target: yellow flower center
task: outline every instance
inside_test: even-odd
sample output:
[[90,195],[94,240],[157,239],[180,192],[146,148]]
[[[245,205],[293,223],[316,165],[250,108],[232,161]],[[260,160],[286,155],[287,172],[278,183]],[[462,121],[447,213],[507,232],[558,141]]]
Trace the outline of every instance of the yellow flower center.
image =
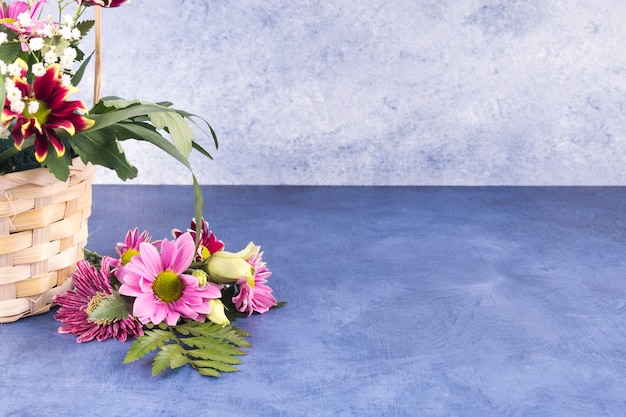
[[153,292],[158,298],[167,303],[170,303],[175,301],[182,297],[184,287],[184,283],[176,273],[167,270],[158,274],[153,284],[152,288]]
[[[87,305],[85,311],[89,316],[99,306],[102,301],[106,299],[107,294],[103,292],[97,292],[90,300]],[[96,320],[92,321],[99,325],[108,325],[112,323],[108,320]]]
[[[47,122],[49,114],[52,112],[44,101],[34,98],[30,98],[25,102],[24,116],[28,118],[33,118],[37,120],[41,126]],[[36,111],[31,113],[31,109],[32,107],[36,108]]]
[[206,260],[211,254],[209,250],[206,246],[202,245],[199,245],[198,250],[198,254],[200,258],[200,261]]
[[122,266],[124,266],[130,262],[132,258],[140,254],[140,252],[134,249],[127,249],[123,254],[121,258],[121,262]]

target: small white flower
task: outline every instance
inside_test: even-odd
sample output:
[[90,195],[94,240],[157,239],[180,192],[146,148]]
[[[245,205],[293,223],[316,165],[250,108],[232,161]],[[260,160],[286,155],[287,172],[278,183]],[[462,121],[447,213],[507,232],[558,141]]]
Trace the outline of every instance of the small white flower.
[[29,14],[30,13],[25,12],[18,14],[17,20],[21,26],[29,26],[31,22],[31,18]]
[[44,45],[43,39],[41,38],[35,37],[37,38],[31,38],[29,41],[29,47],[31,51],[38,51],[42,49]]
[[61,83],[65,86],[71,86],[71,78],[69,74],[62,74],[61,79]]
[[15,113],[21,113],[23,112],[25,107],[25,103],[24,102],[20,100],[15,100],[17,101],[11,101],[10,108],[11,111]]
[[7,71],[7,66],[5,62],[1,60],[0,61],[0,74],[2,75],[6,75]]
[[40,105],[38,101],[33,100],[28,102],[28,113],[31,115],[35,115],[39,110]]
[[72,68],[75,62],[74,60],[67,56],[64,55],[60,57],[60,61],[59,62],[62,68],[68,70]]
[[14,102],[21,101],[22,97],[21,89],[16,88],[14,84],[11,88],[7,88],[6,94],[6,98],[12,103]]
[[7,34],[3,32],[0,32],[0,45],[6,42],[8,38]]
[[63,18],[63,24],[71,27],[72,26],[74,25],[74,19],[72,15],[64,15]]
[[63,52],[62,57],[64,57],[68,59],[75,60],[77,56],[77,51],[76,49],[72,47],[67,47]]
[[10,132],[4,125],[0,126],[0,139],[8,139],[10,136]]
[[52,50],[50,50],[45,53],[43,58],[45,63],[49,65],[53,64],[53,63],[57,62],[58,58],[57,54]]
[[13,80],[9,78],[5,78],[5,90],[7,93],[7,95],[9,91],[15,88],[15,84]]
[[59,33],[64,40],[72,40],[72,28],[68,26],[63,26],[59,28]]
[[32,73],[37,77],[41,77],[42,76],[46,73],[46,69],[43,63],[40,62],[33,65],[31,69]]
[[55,26],[52,24],[46,24],[43,29],[42,31],[42,35],[45,37],[51,38],[54,36]]
[[8,72],[11,77],[16,77],[21,76],[22,70],[22,69],[18,64],[14,63],[10,64],[9,64],[7,68]]
[[80,40],[81,37],[81,33],[79,29],[75,28],[72,31],[72,38],[75,40]]

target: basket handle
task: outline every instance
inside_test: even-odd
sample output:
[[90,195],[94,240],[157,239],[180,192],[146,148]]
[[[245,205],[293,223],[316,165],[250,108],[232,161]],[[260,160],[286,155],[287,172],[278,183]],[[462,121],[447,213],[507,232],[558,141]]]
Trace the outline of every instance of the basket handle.
[[95,6],[95,49],[94,84],[94,105],[98,102],[100,98],[101,80],[102,64],[101,47],[101,29],[100,6]]

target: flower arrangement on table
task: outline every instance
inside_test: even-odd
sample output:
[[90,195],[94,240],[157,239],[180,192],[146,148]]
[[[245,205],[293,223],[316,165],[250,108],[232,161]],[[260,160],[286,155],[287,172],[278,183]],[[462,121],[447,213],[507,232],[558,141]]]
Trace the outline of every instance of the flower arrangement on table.
[[236,253],[224,251],[225,245],[210,231],[207,221],[201,220],[200,234],[196,235],[196,222],[192,221],[189,229],[185,231],[174,229],[174,240],[152,241],[148,231],[139,232],[137,228],[128,232],[123,242],[118,243],[116,249],[118,257],[96,257],[97,266],[86,260],[80,262],[74,276],[75,289],[55,298],[60,307],[55,318],[64,324],[58,332],[76,334],[78,342],[113,338],[124,342],[129,337],[138,337],[129,350],[124,362],[131,362],[159,348],[153,362],[152,375],[157,374],[168,368],[175,368],[189,364],[202,375],[219,376],[221,372],[232,372],[240,361],[237,357],[244,354],[240,347],[249,347],[244,330],[231,325],[230,320],[255,313],[263,313],[279,305],[266,281],[271,274],[262,258],[259,246],[249,243],[247,247]]
[[[0,98],[4,105],[0,123],[0,175],[45,166],[59,181],[67,181],[74,159],[115,170],[121,180],[134,178],[138,171],[126,158],[122,143],[130,139],[146,142],[164,151],[189,169],[194,187],[194,219],[187,231],[175,230],[172,238],[153,241],[148,232],[129,231],[123,243],[116,244],[117,258],[90,253],[86,260],[79,261],[72,275],[74,288],[56,296],[54,300],[60,306],[55,318],[63,323],[58,332],[76,335],[78,341],[137,338],[130,347],[125,362],[130,362],[158,349],[153,362],[153,376],[166,369],[189,364],[203,375],[214,376],[235,370],[245,347],[249,346],[244,331],[230,324],[235,318],[264,312],[279,305],[266,281],[271,273],[262,259],[260,248],[252,243],[238,253],[226,252],[222,241],[217,239],[202,216],[202,193],[188,160],[192,149],[211,159],[211,154],[196,141],[191,125],[207,130],[217,149],[217,138],[209,123],[192,113],[176,109],[168,102],[153,103],[114,97],[99,99],[99,8],[116,8],[129,0],[58,0],[58,21],[51,17],[40,19],[46,0],[0,2]],[[96,66],[93,107],[89,110],[82,100],[70,100],[95,52]],[[80,43],[95,25],[96,29],[96,51],[90,55],[81,50]],[[83,19],[84,11],[95,5],[95,20]]]

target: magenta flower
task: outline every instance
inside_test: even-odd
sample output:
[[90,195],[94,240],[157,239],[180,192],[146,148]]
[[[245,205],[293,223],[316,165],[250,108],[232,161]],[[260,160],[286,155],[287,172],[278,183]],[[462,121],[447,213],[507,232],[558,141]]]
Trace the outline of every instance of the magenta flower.
[[130,315],[126,318],[112,322],[98,322],[89,320],[89,314],[97,308],[100,303],[107,295],[111,295],[113,291],[108,279],[110,271],[110,257],[103,257],[100,271],[88,262],[83,260],[78,263],[76,271],[72,275],[75,289],[66,291],[65,295],[57,295],[53,301],[61,306],[54,318],[64,324],[58,329],[58,333],[67,333],[78,336],[77,342],[85,342],[95,339],[101,341],[109,338],[113,338],[125,342],[128,336],[135,337],[143,335],[142,325]]
[[259,246],[256,252],[245,260],[254,268],[253,280],[249,280],[244,277],[237,281],[239,288],[239,294],[231,299],[235,305],[236,309],[241,312],[247,312],[250,316],[253,312],[264,313],[277,304],[277,300],[272,294],[272,290],[267,284],[267,279],[272,273],[267,267],[265,262],[262,261],[263,252],[259,252]]
[[99,6],[107,8],[118,7],[131,0],[76,0],[79,6],[81,5],[90,6]]
[[[201,233],[199,241],[199,245],[196,252],[195,261],[200,262],[206,259],[215,252],[222,251],[225,245],[222,241],[217,239],[215,235],[210,231],[208,222],[202,219],[202,224]],[[196,239],[196,228],[197,224],[195,218],[191,222],[190,228],[185,232],[181,231],[177,229],[173,229],[172,233],[176,238],[185,233],[190,233],[194,240]]]
[[132,258],[129,263],[117,270],[116,275],[122,284],[119,290],[120,294],[136,297],[133,306],[133,314],[144,324],[150,322],[158,324],[164,321],[171,326],[175,325],[181,316],[203,322],[212,309],[207,301],[221,297],[220,285],[212,283],[200,284],[198,278],[186,273],[194,258],[195,250],[194,240],[189,233],[183,233],[174,242],[165,239],[161,242],[160,251],[153,245],[143,242],[139,244],[139,255]]
[[116,251],[120,259],[113,259],[111,262],[112,266],[117,267],[124,266],[135,256],[140,255],[139,249],[140,243],[151,243],[151,237],[145,229],[140,235],[138,232],[138,227],[133,229],[128,231],[123,242],[118,242],[116,246]]

